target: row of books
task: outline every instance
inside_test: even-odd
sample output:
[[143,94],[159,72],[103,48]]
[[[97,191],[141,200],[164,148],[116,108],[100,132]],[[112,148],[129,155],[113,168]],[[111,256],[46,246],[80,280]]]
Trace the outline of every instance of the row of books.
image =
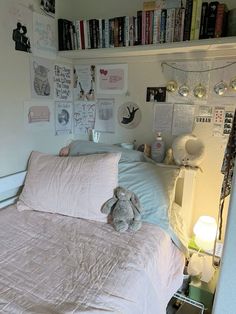
[[181,6],[172,8],[165,5],[156,9],[145,9],[138,11],[136,16],[125,16],[103,19],[96,19],[71,21],[64,19],[58,19],[58,28],[59,50],[69,50],[118,47],[140,45],[164,43],[168,43],[189,40],[217,37],[221,37],[226,35],[226,26],[227,6],[216,1],[208,3],[201,0],[187,0],[184,7],[182,1],[179,1]]

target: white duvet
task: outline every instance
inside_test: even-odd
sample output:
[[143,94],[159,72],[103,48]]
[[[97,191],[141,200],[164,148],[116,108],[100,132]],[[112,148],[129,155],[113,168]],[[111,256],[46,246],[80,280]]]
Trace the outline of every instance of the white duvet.
[[184,262],[184,256],[172,242],[168,234],[155,225],[143,224],[142,228],[136,233],[128,233],[119,234],[109,224],[67,217],[55,214],[48,214],[31,211],[18,212],[13,206],[0,211],[0,313],[18,314],[23,313],[53,314],[78,313],[100,314],[104,313],[143,314],[164,314],[168,300],[182,283],[182,273]]

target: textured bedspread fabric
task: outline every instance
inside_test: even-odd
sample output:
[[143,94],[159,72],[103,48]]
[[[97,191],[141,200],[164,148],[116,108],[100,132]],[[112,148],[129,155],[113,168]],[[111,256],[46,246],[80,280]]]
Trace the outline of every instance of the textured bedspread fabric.
[[172,242],[168,234],[155,225],[144,223],[141,229],[136,234],[129,233],[119,234],[108,224],[58,215],[31,211],[19,212],[12,206],[0,211],[0,313],[18,314],[22,313],[59,314],[85,313],[160,314],[164,314],[168,300],[181,284],[184,261],[184,256]]

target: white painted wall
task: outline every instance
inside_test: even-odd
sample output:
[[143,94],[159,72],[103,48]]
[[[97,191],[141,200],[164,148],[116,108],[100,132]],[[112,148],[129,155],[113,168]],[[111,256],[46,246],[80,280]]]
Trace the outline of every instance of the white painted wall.
[[[23,120],[23,102],[31,99],[30,86],[30,75],[29,62],[30,54],[19,51],[15,51],[14,47],[14,43],[11,37],[12,32],[9,28],[9,18],[7,9],[8,5],[11,0],[0,0],[0,65],[0,148],[0,176],[2,176],[25,169],[28,156],[32,150],[37,150],[45,152],[56,153],[61,146],[66,142],[67,137],[63,136],[56,137],[53,132],[44,131],[40,132],[30,132],[25,130]],[[39,3],[41,2],[37,0],[21,0],[17,1],[13,0],[13,3],[20,3],[26,6],[33,5],[35,10],[40,12]]]

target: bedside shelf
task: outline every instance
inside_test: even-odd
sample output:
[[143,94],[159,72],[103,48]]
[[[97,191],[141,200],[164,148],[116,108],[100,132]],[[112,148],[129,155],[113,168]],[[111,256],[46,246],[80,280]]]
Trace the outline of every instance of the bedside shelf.
[[151,56],[174,54],[186,54],[202,52],[206,56],[216,56],[221,57],[232,56],[236,57],[236,36],[232,37],[227,37],[187,41],[170,43],[166,43],[154,45],[144,45],[125,47],[107,48],[89,49],[79,50],[59,51],[57,56],[72,59],[94,59],[105,58],[128,57]]

